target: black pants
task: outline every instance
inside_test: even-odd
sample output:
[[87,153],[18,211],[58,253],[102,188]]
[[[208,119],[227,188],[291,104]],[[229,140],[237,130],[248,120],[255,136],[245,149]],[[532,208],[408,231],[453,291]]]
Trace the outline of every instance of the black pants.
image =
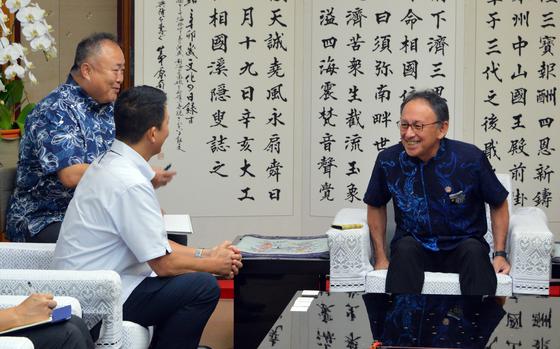
[[55,222],[48,225],[35,235],[30,237],[26,237],[26,242],[37,243],[56,243],[58,238],[62,222]]
[[421,293],[424,282],[424,271],[458,273],[462,295],[495,295],[497,286],[497,280],[495,272],[488,256],[489,250],[488,246],[473,238],[466,239],[451,251],[431,251],[426,249],[410,235],[396,241],[391,247],[391,257],[386,280],[386,293],[417,294]]
[[25,337],[31,340],[35,349],[90,349],[94,348],[94,344],[87,328],[87,327],[81,318],[73,316],[70,320],[55,324],[39,325],[40,326],[20,330],[5,334],[4,336]]
[[204,328],[215,308],[219,299],[220,291],[215,277],[211,274],[195,272],[172,277],[149,277],[136,287],[123,306],[123,319],[137,323],[144,326],[155,326],[154,336],[150,345],[150,349],[163,348],[169,349],[180,348],[196,349]]

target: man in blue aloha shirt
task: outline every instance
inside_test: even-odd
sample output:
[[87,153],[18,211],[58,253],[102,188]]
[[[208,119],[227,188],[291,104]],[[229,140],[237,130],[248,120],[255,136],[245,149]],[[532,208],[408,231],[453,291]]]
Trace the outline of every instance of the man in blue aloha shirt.
[[[375,269],[387,269],[386,293],[420,293],[423,287],[425,271],[458,273],[462,295],[495,295],[497,284],[496,273],[509,273],[510,268],[505,250],[509,219],[507,199],[508,193],[496,177],[485,154],[473,145],[445,138],[449,125],[449,112],[445,100],[432,91],[419,91],[408,95],[401,105],[401,115],[399,123],[401,142],[379,153],[372,174],[364,200],[368,205],[368,223],[374,247]],[[384,251],[387,219],[386,205],[392,198],[395,212],[396,232],[391,244],[391,262]],[[484,238],[487,229],[485,203],[489,203],[495,252],[491,263],[489,256],[489,247]]]
[[[92,161],[109,149],[114,139],[113,104],[117,97],[123,80],[125,64],[124,55],[114,35],[106,33],[96,33],[82,40],[77,47],[74,63],[66,82],[55,89],[37,105],[27,118],[24,135],[21,140],[15,190],[11,198],[7,215],[7,236],[12,241],[20,241],[52,243],[56,242],[64,214],[80,179]],[[155,187],[166,184],[174,175],[174,171],[156,171],[156,176],[152,182]]]

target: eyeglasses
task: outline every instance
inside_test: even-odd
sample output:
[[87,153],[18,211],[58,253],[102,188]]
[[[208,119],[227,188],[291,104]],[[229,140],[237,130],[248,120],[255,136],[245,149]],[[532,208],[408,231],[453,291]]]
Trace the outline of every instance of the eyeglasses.
[[436,121],[431,123],[427,123],[425,124],[417,122],[409,123],[405,121],[398,121],[397,124],[400,129],[402,132],[406,132],[410,126],[413,130],[418,132],[422,132],[424,127],[441,123],[443,121]]

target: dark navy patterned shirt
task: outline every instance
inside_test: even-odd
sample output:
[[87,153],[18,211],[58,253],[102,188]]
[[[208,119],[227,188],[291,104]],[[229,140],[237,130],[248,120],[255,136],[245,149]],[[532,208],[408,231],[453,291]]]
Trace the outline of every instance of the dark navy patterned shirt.
[[57,171],[76,164],[89,163],[109,149],[114,139],[113,103],[100,104],[86,94],[70,75],[66,82],[54,90],[38,104],[26,119],[25,132],[21,140],[15,190],[11,198],[7,216],[7,233],[10,241],[24,241],[26,236],[34,236],[49,224],[62,221],[67,207],[75,190],[64,187],[58,178]]
[[402,144],[393,145],[379,154],[363,201],[369,205],[377,207],[383,206],[393,199],[395,214],[396,230],[393,242],[405,236],[411,235],[426,248],[434,251],[454,249],[463,239],[474,237],[487,244],[483,237],[487,230],[485,203],[495,207],[506,200],[508,193],[494,173],[488,160],[483,152],[473,145],[443,138],[436,156],[425,163],[419,159],[408,156]]

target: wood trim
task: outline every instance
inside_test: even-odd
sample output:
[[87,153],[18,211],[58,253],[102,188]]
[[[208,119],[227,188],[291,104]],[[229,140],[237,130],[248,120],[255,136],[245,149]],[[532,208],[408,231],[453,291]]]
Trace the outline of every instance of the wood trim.
[[123,83],[123,90],[127,89],[130,87],[134,86],[134,0],[117,0],[117,19],[118,17],[117,31],[118,39],[124,54],[126,65],[125,67],[126,71]]

